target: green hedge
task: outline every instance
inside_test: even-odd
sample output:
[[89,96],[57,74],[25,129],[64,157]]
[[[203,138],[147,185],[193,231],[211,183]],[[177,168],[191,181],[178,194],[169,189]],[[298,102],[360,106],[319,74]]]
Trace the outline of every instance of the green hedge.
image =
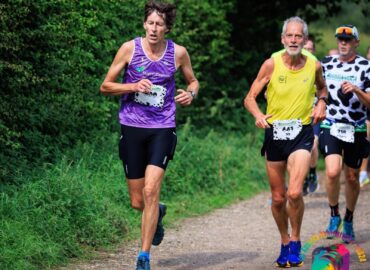
[[[112,1],[5,1],[0,7],[2,28],[0,33],[2,37],[0,49],[1,54],[0,73],[2,80],[2,95],[0,103],[0,139],[3,143],[0,147],[0,179],[13,180],[18,171],[23,172],[28,169],[27,162],[51,161],[66,147],[71,147],[78,141],[88,141],[94,131],[109,128],[115,106],[108,102],[104,102],[104,98],[99,95],[98,90],[103,76],[107,69],[106,60],[113,57],[112,51],[118,48],[121,42],[119,35],[131,36],[140,25],[136,19],[140,8],[136,1],[125,1],[126,6]],[[126,20],[131,21],[123,27],[119,27]],[[110,16],[112,9],[117,12],[114,16]]]
[[[117,99],[102,97],[99,92],[99,87],[116,52],[123,42],[143,34],[143,9],[145,1],[141,0],[110,1],[88,0],[80,1],[48,0],[8,0],[0,4],[1,35],[0,48],[0,72],[2,93],[0,101],[0,180],[8,182],[23,181],[23,175],[28,173],[30,161],[35,165],[42,162],[50,162],[67,148],[71,148],[78,142],[90,141],[99,130],[114,130],[117,119]],[[226,49],[231,26],[225,19],[225,14],[231,7],[230,1],[203,1],[187,0],[178,2],[178,15],[174,31],[170,36],[178,43],[187,47],[191,55],[195,70],[203,88],[211,86],[214,78],[226,72],[227,66],[214,72],[214,65],[218,66],[231,53]],[[185,114],[178,120],[184,122],[186,118]],[[183,86],[183,82],[179,80],[179,86]]]
[[[0,76],[1,80],[0,119],[0,190],[2,183],[22,182],[31,169],[45,162],[52,162],[67,148],[73,148],[76,143],[91,141],[97,131],[116,129],[118,98],[109,98],[99,95],[99,87],[115,54],[122,43],[144,33],[142,25],[144,0],[105,1],[93,0],[74,1],[56,0],[4,0],[0,5]],[[177,19],[172,33],[168,36],[187,48],[190,54],[195,73],[200,82],[201,92],[195,105],[188,108],[179,108],[178,123],[184,123],[190,116],[194,125],[221,130],[236,130],[247,132],[251,130],[243,108],[243,99],[264,58],[275,48],[280,48],[279,34],[281,21],[292,14],[306,15],[313,20],[318,6],[323,6],[329,12],[338,11],[339,1],[309,0],[304,4],[291,0],[283,3],[272,1],[203,0],[173,0],[177,5]],[[177,81],[179,87],[185,87],[179,74]]]

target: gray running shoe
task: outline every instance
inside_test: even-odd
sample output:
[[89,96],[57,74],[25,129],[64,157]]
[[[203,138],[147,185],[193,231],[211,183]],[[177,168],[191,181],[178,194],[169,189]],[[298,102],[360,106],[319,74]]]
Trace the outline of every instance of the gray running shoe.
[[308,189],[310,193],[313,193],[319,189],[318,179],[317,174],[313,173],[310,173],[308,177]]

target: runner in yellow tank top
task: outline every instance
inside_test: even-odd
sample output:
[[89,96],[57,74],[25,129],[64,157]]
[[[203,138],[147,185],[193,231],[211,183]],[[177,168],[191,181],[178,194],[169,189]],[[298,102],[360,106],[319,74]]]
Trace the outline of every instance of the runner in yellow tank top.
[[[320,131],[320,123],[315,124],[317,125],[313,125],[314,137],[314,141],[313,146],[311,152],[311,158],[309,172],[306,177],[304,182],[303,189],[303,196],[307,195],[308,193],[312,193],[318,190],[319,188],[318,180],[318,176],[316,170],[317,163],[318,159],[318,139]],[[315,45],[314,38],[309,36],[305,45],[302,50],[302,55],[307,56],[307,58],[313,59],[314,62],[318,61],[317,57],[313,54],[315,51]],[[285,48],[281,50],[272,54],[271,56],[272,58],[279,57],[286,51]],[[315,96],[313,105],[316,105],[317,99]],[[317,92],[314,85],[312,91]],[[274,114],[273,112],[269,112],[267,113]],[[273,119],[268,119],[273,121]],[[266,97],[267,99],[267,92]]]
[[306,57],[306,62],[302,68],[298,70],[291,70],[285,66],[283,60],[284,54],[273,57],[274,65],[274,70],[267,88],[267,114],[271,114],[273,116],[268,119],[268,123],[272,123],[276,120],[300,119],[303,125],[307,125],[311,123],[311,119],[312,105],[314,101],[314,97],[316,90],[314,87],[316,68],[316,63],[313,59]]
[[[281,37],[281,41],[285,48],[285,52],[264,62],[245,99],[244,104],[246,108],[255,118],[255,123],[257,127],[265,129],[265,138],[261,153],[265,156],[267,173],[269,179],[272,196],[271,210],[279,231],[281,239],[280,255],[275,262],[278,267],[302,266],[304,262],[300,256],[301,248],[300,233],[304,209],[304,204],[302,194],[303,183],[309,168],[312,147],[314,137],[311,122],[314,124],[325,119],[327,92],[320,63],[300,54],[308,36],[307,24],[300,17],[293,17],[285,20]],[[268,84],[267,97],[267,114],[262,113],[256,101],[258,95]],[[313,110],[312,106],[315,93],[313,84],[316,84],[318,101]],[[288,171],[289,180],[287,190],[285,184],[286,171]],[[289,222],[291,226],[291,232],[287,231]]]

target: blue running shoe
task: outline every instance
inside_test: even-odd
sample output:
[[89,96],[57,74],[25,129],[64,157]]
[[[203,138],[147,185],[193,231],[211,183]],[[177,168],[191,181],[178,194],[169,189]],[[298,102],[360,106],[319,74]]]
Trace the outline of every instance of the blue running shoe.
[[308,189],[310,193],[313,193],[319,189],[318,178],[316,174],[314,173],[309,173],[308,179],[309,177],[308,184]]
[[289,244],[287,245],[283,245],[282,243],[280,254],[277,260],[276,261],[276,266],[282,268],[289,268],[290,266],[288,261],[289,249]]
[[152,245],[158,246],[162,241],[164,237],[164,230],[162,222],[163,217],[166,215],[166,209],[167,209],[166,205],[162,204],[159,204],[159,214],[157,226],[156,231],[153,238]]
[[341,224],[341,217],[339,216],[333,216],[330,218],[330,222],[326,230],[327,234],[327,239],[331,239],[337,236],[338,235]]
[[136,270],[150,270],[150,262],[148,258],[143,256],[142,257],[138,257],[136,266]]
[[348,222],[344,221],[343,224],[342,236],[342,240],[346,243],[349,243],[355,241],[355,234],[353,228],[353,224],[352,222]]
[[290,266],[295,267],[300,267],[304,265],[304,263],[300,253],[301,253],[301,241],[291,241],[289,244],[289,250],[288,261]]

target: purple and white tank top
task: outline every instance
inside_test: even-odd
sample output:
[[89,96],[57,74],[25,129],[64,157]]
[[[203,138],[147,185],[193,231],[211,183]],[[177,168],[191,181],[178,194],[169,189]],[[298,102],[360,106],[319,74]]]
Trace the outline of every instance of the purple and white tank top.
[[174,75],[176,71],[175,54],[174,41],[167,40],[166,48],[161,58],[155,61],[151,60],[144,51],[142,44],[142,37],[134,38],[134,50],[132,58],[130,62],[127,66],[123,78],[123,83],[135,83],[143,79],[147,79],[151,81],[153,85],[150,93],[133,93],[122,95],[119,116],[120,123],[125,125],[146,128],[171,128],[176,126],[175,114],[176,112],[176,106],[174,98],[176,88]]

